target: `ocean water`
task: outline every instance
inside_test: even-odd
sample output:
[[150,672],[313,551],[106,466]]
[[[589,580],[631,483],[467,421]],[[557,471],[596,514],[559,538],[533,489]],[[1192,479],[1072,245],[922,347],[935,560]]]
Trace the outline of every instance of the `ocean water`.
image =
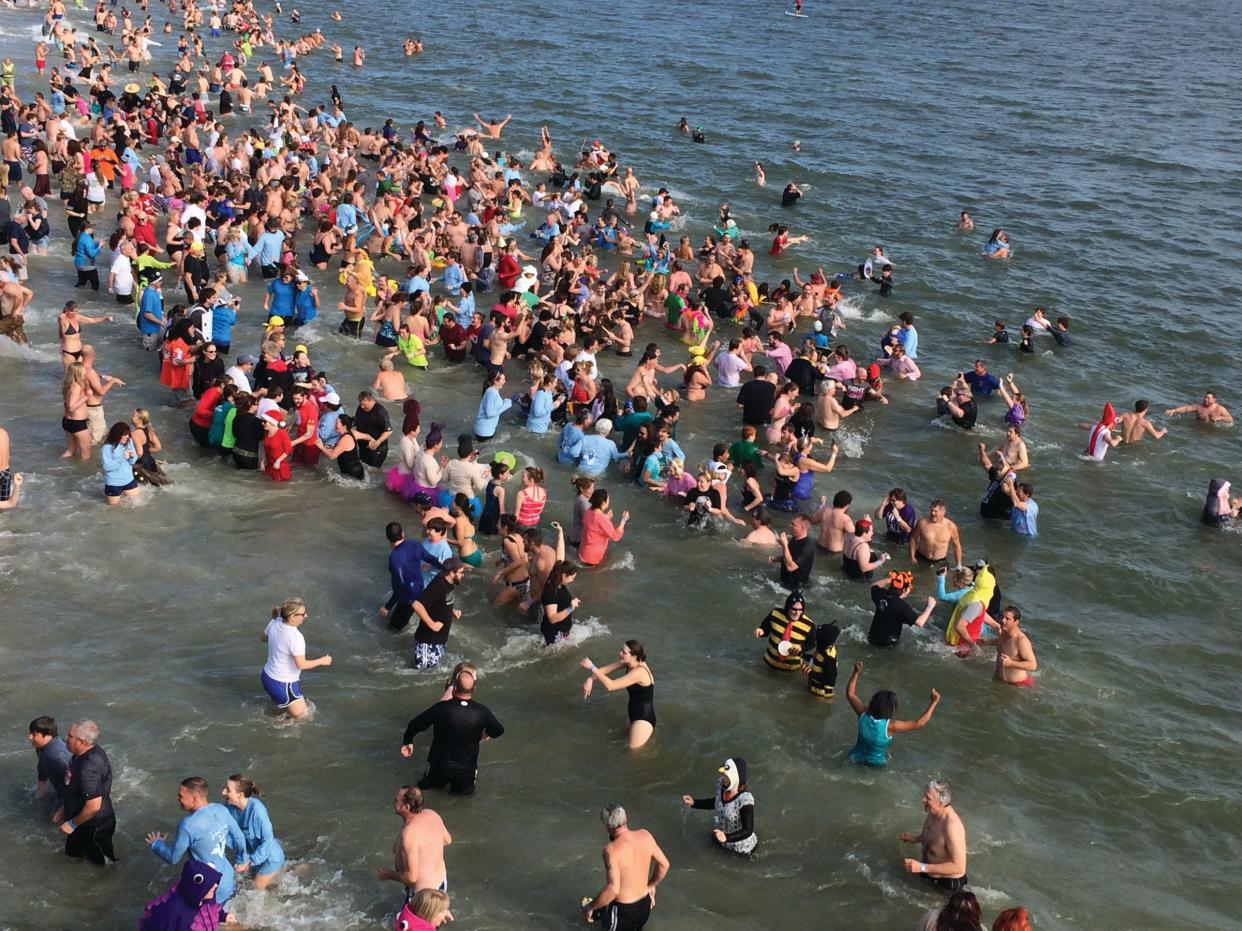
[[[923,381],[891,386],[892,404],[848,420],[838,470],[816,480],[817,494],[849,488],[860,511],[900,484],[922,515],[932,497],[947,499],[969,557],[988,556],[1039,653],[1035,690],[996,687],[986,661],[949,658],[937,647],[948,610],[885,655],[867,648],[868,593],[819,559],[808,612],[841,625],[842,686],[855,658],[865,661],[863,692],[891,686],[912,718],[935,686],[945,697],[928,729],[896,739],[888,768],[864,771],[844,761],[856,728],[845,698],[824,705],[762,666],[754,625],[782,596],[763,557],[722,532],[697,536],[659,501],[611,475],[614,506],[635,515],[605,568],[579,576],[580,628],[572,643],[550,650],[515,616],[494,610],[484,572],[467,578],[447,659],[471,658],[484,671],[479,693],[508,729],[482,751],[478,794],[469,799],[430,798],[456,839],[447,856],[457,928],[571,928],[579,899],[601,887],[599,806],[614,800],[657,836],[672,863],[652,929],[906,928],[939,898],[902,873],[899,833],[921,825],[920,788],[929,777],[949,778],[968,832],[969,872],[988,921],[1014,903],[1028,906],[1039,929],[1241,928],[1229,865],[1242,859],[1238,647],[1232,635],[1239,537],[1197,524],[1207,479],[1237,467],[1238,432],[1174,420],[1166,440],[1113,451],[1102,466],[1081,461],[1082,422],[1147,397],[1157,412],[1214,388],[1235,409],[1241,130],[1238,6],[1214,1],[1186,13],[1168,4],[923,5],[908,9],[805,3],[806,19],[784,17],[782,3],[695,3],[389,5],[360,0],[340,25],[307,3],[302,23],[369,51],[361,73],[322,50],[303,63],[313,104],[337,84],[357,125],[410,124],[440,109],[456,128],[478,113],[515,116],[501,143],[506,152],[532,152],[546,123],[563,159],[584,139],[601,138],[652,192],[674,190],[697,242],[725,199],[756,247],[760,278],[850,269],[877,242],[894,258],[898,286],[888,301],[853,285],[845,338],[857,356],[871,354],[887,322],[906,309],[917,315]],[[29,350],[0,343],[0,421],[13,435],[13,466],[27,475],[24,506],[0,519],[0,662],[6,739],[0,749],[0,927],[128,928],[175,873],[143,848],[146,831],[175,829],[177,781],[248,771],[261,786],[292,869],[267,895],[244,888],[234,904],[247,928],[361,929],[388,926],[400,891],[374,878],[400,825],[390,809],[393,789],[420,776],[424,737],[412,762],[396,752],[405,722],[437,697],[443,677],[407,668],[412,635],[389,636],[374,614],[387,595],[385,521],[410,517],[372,473],[364,484],[305,474],[280,489],[199,455],[126,322],[87,328],[104,370],[130,382],[107,397],[110,421],[139,404],[153,410],[176,484],[121,508],[104,509],[96,465],[62,461],[54,310],[75,294],[64,245],[34,267]],[[67,862],[31,793],[34,759],[24,741],[26,721],[42,713],[97,719],[114,766],[120,864],[100,872]],[[979,519],[976,442],[1000,440],[1000,404],[983,405],[974,437],[933,426],[935,392],[977,357],[1015,375],[1033,406],[1028,432],[1041,535],[1027,542]],[[336,659],[303,679],[316,714],[296,726],[269,717],[257,680],[269,607],[296,593],[309,602],[308,651]],[[644,640],[655,675],[660,724],[649,748],[629,754],[620,696],[580,697],[581,656],[607,662],[628,636]],[[749,861],[712,850],[709,815],[681,808],[681,793],[708,794],[723,758],[748,758],[761,848]],[[318,275],[325,313],[301,338],[347,399],[371,381],[379,351],[334,335],[339,287]],[[435,365],[411,381],[428,419],[468,433],[480,387],[475,370]],[[983,346],[996,318],[1015,331],[1037,303],[1072,317],[1073,346],[1019,357],[1014,348]],[[731,391],[685,408],[678,437],[694,462],[737,431]],[[553,464],[555,443],[504,423],[497,444],[548,468],[552,518],[569,520],[571,471]],[[0,52],[15,55],[27,93],[35,12],[0,10]],[[765,256],[770,221],[813,239],[772,263]],[[235,347],[258,346],[260,286],[251,283]],[[1014,260],[988,263],[978,251],[994,226],[1011,233]],[[793,211],[779,208],[779,190],[792,179],[807,193]],[[631,362],[602,355],[604,375],[624,382]],[[706,130],[701,147],[674,131],[679,116]],[[638,333],[681,357],[657,324]],[[423,56],[400,55],[405,34],[424,38]],[[975,216],[973,235],[953,231],[959,209]],[[768,187],[753,184],[753,161],[767,166]],[[935,582],[916,569],[918,601]]]

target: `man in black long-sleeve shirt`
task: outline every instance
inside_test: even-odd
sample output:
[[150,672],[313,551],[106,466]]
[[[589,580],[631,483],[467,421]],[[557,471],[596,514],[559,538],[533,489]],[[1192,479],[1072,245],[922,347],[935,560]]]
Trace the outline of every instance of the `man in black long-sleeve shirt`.
[[425,773],[418,783],[420,789],[436,789],[448,786],[452,794],[469,794],[474,791],[480,742],[485,739],[497,738],[504,733],[504,728],[487,707],[473,700],[475,677],[471,670],[460,671],[453,683],[451,698],[437,702],[409,722],[403,736],[401,754],[407,758],[413,755],[413,741],[416,735],[430,728],[434,730]]

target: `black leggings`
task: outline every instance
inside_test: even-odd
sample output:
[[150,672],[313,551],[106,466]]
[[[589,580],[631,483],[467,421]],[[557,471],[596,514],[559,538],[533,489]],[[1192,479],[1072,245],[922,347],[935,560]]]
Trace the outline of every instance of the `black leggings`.
[[95,291],[99,291],[100,286],[98,273],[97,269],[79,269],[77,271],[77,282],[75,287],[82,287],[89,283]]

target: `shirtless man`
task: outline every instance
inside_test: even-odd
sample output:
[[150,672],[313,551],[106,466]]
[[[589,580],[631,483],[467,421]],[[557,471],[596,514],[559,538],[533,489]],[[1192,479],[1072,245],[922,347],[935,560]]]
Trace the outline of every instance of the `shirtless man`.
[[854,522],[847,512],[853,497],[847,490],[840,490],[833,496],[831,508],[825,495],[821,497],[819,508],[811,515],[811,522],[821,525],[817,543],[818,550],[832,554],[841,554],[846,534],[853,534],[855,530]]
[[821,382],[822,386],[821,393],[816,396],[814,406],[817,422],[827,431],[834,432],[840,427],[841,419],[852,415],[863,409],[862,405],[858,405],[846,410],[837,399],[840,383],[834,379],[826,379]]
[[922,875],[946,892],[956,891],[968,884],[966,835],[964,825],[951,804],[951,788],[946,780],[932,780],[927,785],[922,799],[924,809],[927,814],[922,830],[918,835],[904,831],[899,837],[902,842],[922,845],[922,860],[904,859],[904,867],[907,872]]
[[103,398],[113,387],[124,386],[125,382],[115,376],[102,376],[95,370],[96,350],[89,344],[84,344],[81,350],[83,364],[86,370],[87,388],[87,417],[92,445],[97,445],[103,442],[107,432],[107,425],[103,410]]
[[504,128],[512,118],[511,114],[507,115],[503,120],[497,121],[485,121],[478,113],[474,113],[473,117],[482,129],[485,136],[492,139],[499,139]]
[[994,452],[1008,463],[1009,469],[1015,473],[1029,468],[1029,459],[1026,445],[1017,426],[1009,425],[1006,429],[1005,439]]
[[553,521],[551,525],[557,535],[555,548],[542,541],[542,532],[535,528],[526,531],[525,536],[530,582],[529,597],[520,603],[522,610],[530,610],[531,606],[540,604],[543,588],[555,563],[565,559],[565,545],[563,529],[558,522]]
[[669,374],[687,368],[684,364],[666,367],[659,364],[658,352],[647,352],[643,357],[628,381],[625,388],[626,397],[631,399],[640,396],[652,399],[662,396],[657,384],[657,373]]
[[1030,673],[1038,669],[1038,665],[1030,640],[1020,628],[1021,611],[1013,605],[1005,605],[1000,620],[1000,632],[995,640],[983,641],[985,645],[997,647],[997,658],[994,674],[994,680],[1019,687],[1031,687],[1033,683]]
[[601,809],[600,816],[610,839],[602,851],[607,880],[599,894],[581,906],[587,923],[598,923],[611,931],[638,931],[645,926],[655,905],[655,889],[668,873],[670,863],[650,832],[642,829],[632,830],[628,828],[625,810],[620,805],[610,804]]
[[1192,403],[1165,410],[1166,415],[1172,417],[1184,413],[1193,412],[1199,421],[1207,423],[1220,423],[1231,424],[1233,420],[1232,416],[1226,407],[1219,403],[1213,391],[1205,392],[1202,402]]
[[1133,412],[1122,413],[1119,417],[1121,428],[1122,442],[1131,445],[1139,443],[1145,434],[1149,435],[1156,439],[1162,439],[1167,433],[1168,429],[1157,429],[1147,418],[1147,411],[1150,403],[1146,400],[1139,400],[1135,402]]
[[955,565],[960,566],[962,562],[962,549],[957,525],[946,517],[946,503],[938,499],[932,501],[927,516],[919,519],[914,526],[909,542],[909,553],[911,561],[926,564],[934,564],[946,560],[950,544],[954,552]]
[[418,891],[424,889],[447,891],[447,877],[443,849],[453,842],[441,818],[436,812],[425,808],[422,791],[413,785],[406,785],[397,790],[394,800],[394,810],[403,821],[403,826],[393,845],[394,868],[381,867],[376,872],[380,879],[402,883],[406,889],[406,902]]

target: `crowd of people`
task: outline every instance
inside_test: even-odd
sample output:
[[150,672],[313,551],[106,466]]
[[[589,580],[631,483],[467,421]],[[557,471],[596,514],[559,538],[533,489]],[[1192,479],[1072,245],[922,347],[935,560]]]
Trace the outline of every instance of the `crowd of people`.
[[[411,664],[424,671],[444,664],[452,626],[463,619],[454,594],[477,570],[489,574],[497,610],[516,613],[551,646],[570,638],[581,601],[570,588],[583,570],[603,564],[631,521],[611,500],[651,492],[683,514],[687,532],[737,534],[768,555],[789,597],[753,627],[770,670],[795,677],[820,701],[835,697],[840,626],[811,619],[807,597],[817,564],[869,585],[874,616],[866,636],[879,667],[906,627],[927,628],[946,603],[945,650],[993,656],[995,682],[1030,689],[1039,665],[1019,607],[1002,598],[994,565],[973,559],[944,500],[931,500],[922,516],[902,487],[860,510],[847,489],[816,496],[816,477],[835,470],[844,422],[905,400],[887,384],[921,379],[919,333],[911,311],[891,320],[872,349],[846,343],[840,306],[850,292],[882,300],[898,289],[893,260],[877,245],[850,271],[765,282],[727,204],[700,247],[673,232],[682,210],[666,186],[650,194],[598,139],[562,164],[546,126],[532,162],[488,152],[512,118],[482,118],[441,144],[446,118],[360,130],[333,84],[330,105],[304,99],[305,60],[332,43],[318,30],[286,39],[251,0],[169,0],[163,34],[177,37],[168,74],[150,63],[158,27],[141,0],[142,19],[97,0],[92,32],[72,25],[63,0],[49,0],[32,76],[0,68],[1,181],[19,200],[0,202],[9,254],[0,269],[0,334],[20,343],[49,248],[72,257],[82,304],[114,303],[113,313],[86,314],[71,300],[58,315],[65,459],[89,462],[97,445],[104,500],[114,506],[170,481],[156,455],[170,451],[145,407],[109,424],[102,405],[126,380],[102,373],[84,331],[132,314],[136,342],[159,357],[159,384],[168,390],[164,427],[182,417],[194,446],[277,483],[324,468],[324,457],[349,481],[374,475],[410,516],[385,528],[392,593],[379,612],[394,633],[414,625]],[[499,719],[475,698],[478,670],[459,662],[439,700],[409,722],[398,749],[409,758],[421,733],[432,731],[424,777],[394,795],[402,828],[381,878],[405,887],[397,928],[433,928],[450,918],[444,851],[453,838],[423,792],[475,792],[481,743],[505,734]],[[147,905],[142,928],[192,928],[225,921],[236,874],[261,891],[279,877],[286,859],[254,781],[239,772],[222,781],[219,804],[200,775],[181,780],[176,835],[147,834],[152,853],[185,869],[169,891]],[[1039,510],[1024,431],[1033,408],[1011,373],[998,379],[979,358],[938,393],[935,415],[968,432],[985,416],[1005,426],[1004,441],[977,449],[987,480],[979,514],[1028,539],[1037,538]],[[53,794],[68,856],[114,861],[110,766],[94,721],[75,721],[62,742],[53,718],[38,717],[28,731],[38,757],[38,794]],[[924,828],[900,838],[922,850],[903,867],[950,896],[916,927],[950,931],[982,928],[979,904],[967,887],[966,829],[945,780],[931,780],[923,796]],[[624,808],[604,806],[606,885],[581,905],[586,918],[615,929],[643,927],[670,862],[649,832],[629,827]],[[290,597],[267,620],[261,686],[275,708],[295,719],[310,713],[301,673],[331,666],[333,657],[307,658],[305,602]],[[352,413],[297,331],[330,311],[319,295],[328,274],[343,288],[338,334],[377,348],[375,381],[358,389]],[[655,678],[642,642],[628,638],[605,666],[584,657],[582,693],[626,691],[628,747],[640,750],[656,734]],[[845,693],[859,726],[848,760],[861,766],[886,766],[894,736],[929,726],[941,697],[935,689],[917,719],[899,719],[893,690],[858,696],[863,661],[856,661]],[[713,842],[743,856],[759,846],[746,759],[725,759],[712,795],[682,801],[713,813]],[[459,365],[481,368],[478,409],[441,411],[428,423],[403,374]],[[547,520],[549,462],[520,468],[514,452],[492,449],[503,425],[532,438],[521,452],[541,455],[533,437],[555,433],[554,462],[573,470],[573,520]],[[739,430],[691,456],[676,439],[682,411],[716,393],[736,400]],[[1109,403],[1089,430],[1085,458],[1162,435],[1142,399],[1120,416]],[[1021,329],[1020,351],[1033,352],[1037,339],[1068,350],[1070,321],[1036,308]],[[248,309],[232,291],[256,273],[266,285],[257,353],[240,349]],[[1237,520],[1242,503],[1219,478],[1209,488],[1202,521],[1217,527]],[[0,428],[0,510],[18,505],[24,475],[11,471],[8,433]],[[1232,420],[1211,391],[1199,402],[1166,410],[1211,424]],[[1009,234],[997,228],[982,250],[987,259],[1011,259]],[[806,240],[772,224],[774,258]],[[937,589],[920,610],[909,603],[918,571]],[[687,349],[682,362],[642,335],[659,331]],[[993,929],[1029,929],[1023,909],[1006,910]],[[779,205],[793,210],[804,193],[791,181]],[[604,365],[633,367],[623,384],[600,371]],[[987,343],[1009,343],[1005,321],[996,320]],[[448,420],[472,424],[454,439],[444,434]],[[956,229],[969,236],[974,221],[963,211]],[[352,66],[365,69],[365,49],[355,47]],[[423,44],[407,38],[404,54],[422,54]],[[488,567],[485,541],[500,557]]]

